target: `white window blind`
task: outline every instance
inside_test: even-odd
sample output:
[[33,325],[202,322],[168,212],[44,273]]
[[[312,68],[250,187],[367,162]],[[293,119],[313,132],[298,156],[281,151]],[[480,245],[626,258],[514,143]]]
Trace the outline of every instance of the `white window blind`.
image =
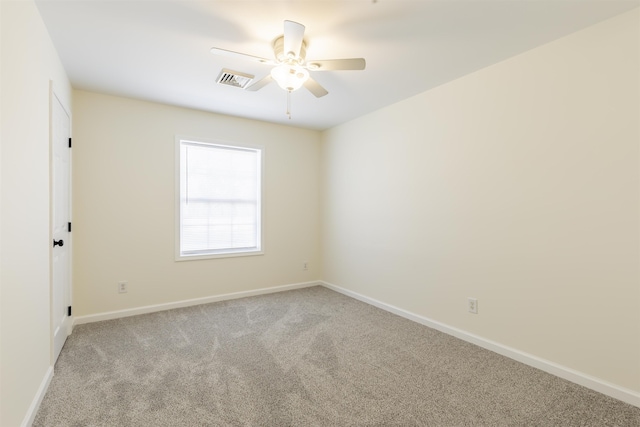
[[179,257],[213,256],[227,254],[245,254],[261,252],[261,175],[262,149],[185,140],[179,140],[180,169],[179,220]]

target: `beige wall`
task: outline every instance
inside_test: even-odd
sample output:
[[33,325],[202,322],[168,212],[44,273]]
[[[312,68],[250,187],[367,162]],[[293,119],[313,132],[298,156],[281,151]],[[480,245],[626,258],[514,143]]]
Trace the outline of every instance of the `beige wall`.
[[1,15],[1,110],[0,183],[0,292],[2,296],[0,315],[0,372],[2,379],[2,388],[0,392],[0,426],[18,426],[24,421],[51,364],[50,297],[50,282],[49,149],[49,83],[53,81],[55,91],[66,108],[70,107],[71,89],[64,71],[35,5],[30,1],[1,1],[0,5]]
[[[320,278],[319,243],[319,132],[311,131],[82,91],[74,91],[73,201],[74,247],[74,315],[81,316],[143,306],[316,280]],[[264,210],[265,255],[178,262],[174,261],[175,157],[175,134],[241,143],[260,144],[265,147]],[[117,281],[128,280],[129,290],[127,294],[117,294]],[[309,271],[302,271],[302,261],[309,261]]]
[[[637,9],[325,132],[322,145],[323,277],[328,282],[639,393],[640,389],[639,170],[639,14]],[[479,298],[479,315],[467,313],[466,297]]]

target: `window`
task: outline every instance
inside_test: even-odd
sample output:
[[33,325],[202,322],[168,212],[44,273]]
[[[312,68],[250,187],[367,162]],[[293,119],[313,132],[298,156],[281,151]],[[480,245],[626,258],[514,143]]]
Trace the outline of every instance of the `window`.
[[230,145],[223,143],[176,138],[178,164],[177,177],[178,184],[176,260],[181,260],[231,256],[253,255],[262,254],[261,198],[262,172],[262,149],[257,147]]

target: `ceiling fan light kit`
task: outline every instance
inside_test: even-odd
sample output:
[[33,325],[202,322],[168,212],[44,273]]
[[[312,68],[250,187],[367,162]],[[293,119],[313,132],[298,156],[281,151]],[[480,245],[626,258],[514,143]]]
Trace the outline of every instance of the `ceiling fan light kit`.
[[[289,94],[303,86],[317,98],[324,96],[329,93],[309,75],[309,71],[361,70],[365,69],[366,63],[363,58],[338,59],[326,60],[313,60],[306,62],[306,51],[307,45],[304,39],[305,26],[296,22],[284,20],[284,34],[274,40],[273,47],[275,60],[271,60],[218,48],[212,48],[211,53],[216,55],[237,57],[275,66],[267,76],[244,89],[251,91],[257,91],[272,81],[274,81]],[[287,113],[290,117],[289,107]]]
[[273,68],[270,73],[272,77],[281,88],[290,92],[297,90],[304,84],[309,77],[309,74],[307,70],[299,66],[293,66],[284,64]]

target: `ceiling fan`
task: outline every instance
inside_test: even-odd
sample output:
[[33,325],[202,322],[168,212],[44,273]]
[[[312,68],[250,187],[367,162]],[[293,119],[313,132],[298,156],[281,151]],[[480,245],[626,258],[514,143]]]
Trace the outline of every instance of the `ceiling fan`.
[[212,54],[246,59],[273,66],[270,74],[245,89],[251,91],[256,91],[274,81],[283,89],[290,93],[303,86],[315,96],[320,97],[327,95],[328,91],[310,77],[309,71],[361,70],[365,69],[366,64],[365,59],[361,58],[318,60],[306,60],[306,49],[307,45],[304,39],[305,26],[296,22],[284,20],[284,34],[273,41],[273,47],[275,59],[268,59],[218,48],[211,48]]

